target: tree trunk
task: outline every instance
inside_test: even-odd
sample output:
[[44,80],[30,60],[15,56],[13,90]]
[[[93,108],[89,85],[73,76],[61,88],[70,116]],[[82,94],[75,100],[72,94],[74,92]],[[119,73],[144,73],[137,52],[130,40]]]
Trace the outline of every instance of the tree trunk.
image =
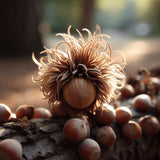
[[83,6],[82,21],[82,28],[87,28],[91,29],[93,18],[94,11],[95,5],[94,7],[95,3],[95,0],[84,0],[83,2]]
[[42,50],[42,43],[40,35],[38,29],[39,20],[38,13],[38,0],[20,0],[22,1],[17,0],[11,1],[13,0],[6,0],[1,2],[0,9],[0,18],[1,22],[0,31],[1,35],[0,42],[0,48],[1,56],[13,56],[11,57],[18,56],[24,56],[28,54],[31,55],[32,52],[38,52]]

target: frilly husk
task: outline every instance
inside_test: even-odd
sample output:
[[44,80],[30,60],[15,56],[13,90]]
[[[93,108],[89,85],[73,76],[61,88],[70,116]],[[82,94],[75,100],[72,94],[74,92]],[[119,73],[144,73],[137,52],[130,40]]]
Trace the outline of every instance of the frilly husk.
[[[41,57],[39,61],[35,58],[33,53],[33,61],[38,65],[39,69],[39,75],[36,80],[41,82],[41,89],[44,95],[48,100],[49,104],[51,105],[57,100],[65,103],[62,92],[64,85],[70,81],[74,77],[82,77],[87,79],[91,81],[95,85],[96,89],[96,98],[93,104],[87,107],[90,112],[94,112],[99,104],[106,103],[110,103],[112,99],[116,99],[119,95],[119,91],[124,85],[125,81],[125,77],[124,68],[126,64],[125,58],[121,54],[117,54],[113,57],[111,48],[106,39],[106,38],[110,38],[108,35],[102,34],[99,26],[96,26],[96,29],[92,36],[91,32],[85,28],[81,30],[88,32],[88,38],[87,42],[82,35],[77,29],[77,31],[80,37],[81,38],[77,39],[73,36],[72,36],[70,32],[71,26],[68,26],[68,33],[60,33],[56,36],[62,36],[65,40],[59,42],[54,49],[47,49],[41,52],[41,54],[47,53],[45,56]],[[60,45],[64,44],[64,49],[60,49]]]

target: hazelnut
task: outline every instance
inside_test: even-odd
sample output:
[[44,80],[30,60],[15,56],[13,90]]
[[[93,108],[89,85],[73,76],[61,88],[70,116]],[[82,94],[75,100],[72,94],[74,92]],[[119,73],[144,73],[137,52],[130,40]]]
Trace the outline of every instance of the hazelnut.
[[10,109],[7,105],[0,103],[0,122],[7,122],[10,118],[11,114],[11,110]]
[[50,118],[52,116],[50,111],[46,108],[37,108],[34,110],[34,114],[32,118],[32,119],[39,118]]
[[160,128],[160,125],[158,119],[156,117],[148,115],[146,115],[142,117],[138,120],[138,122],[140,125],[143,131],[146,135],[154,135],[158,133]]
[[115,111],[116,113],[116,122],[120,124],[123,124],[129,121],[132,117],[132,113],[129,108],[125,106],[120,106],[122,107],[118,107]]
[[83,109],[87,107],[92,104],[95,99],[96,95],[96,89],[94,85],[88,80],[83,78],[74,78],[68,83],[64,86],[63,91],[63,96],[65,100],[71,107],[79,109]]
[[151,107],[152,106],[151,101],[151,99],[149,95],[145,94],[141,94],[137,96],[133,99],[133,106],[136,110],[144,112],[148,111]]
[[55,102],[51,107],[51,112],[52,116],[64,117],[67,116],[67,113],[63,104],[61,103],[63,102]]
[[160,90],[160,79],[156,77],[151,77],[150,79],[152,84],[154,88],[156,93],[158,93]]
[[6,139],[0,142],[0,159],[3,160],[21,160],[22,158],[22,147],[21,145],[17,140],[13,139]]
[[155,109],[158,114],[160,114],[160,98],[158,98],[155,103]]
[[122,128],[122,132],[124,136],[128,137],[130,139],[136,139],[140,138],[142,134],[142,130],[140,125],[136,122],[129,120],[131,121],[126,122],[128,123],[123,124]]
[[99,144],[105,147],[109,147],[112,146],[112,145],[114,142],[116,138],[116,135],[112,128],[109,126],[105,126],[97,129],[96,139]]
[[88,136],[90,131],[87,125],[86,124],[85,120],[84,120],[77,118],[72,118],[68,120],[65,124],[63,130],[63,132],[66,138],[71,142],[75,143],[79,142],[83,140]]
[[112,124],[115,120],[115,114],[116,116],[114,108],[110,105],[108,104],[103,104],[103,107],[98,107],[95,113],[94,117],[99,123],[103,125],[107,125]]
[[127,84],[120,90],[121,92],[121,97],[123,98],[127,98],[125,99],[133,97],[135,93],[135,91],[133,87],[131,86],[133,85]]
[[19,106],[16,110],[16,117],[19,118],[17,119],[22,118],[26,116],[29,120],[30,119],[33,117],[34,111],[34,107],[31,105],[27,105],[26,104]]
[[78,150],[79,156],[80,156],[82,160],[98,160],[100,156],[101,150],[99,145],[95,140],[88,138],[87,138],[78,146]]

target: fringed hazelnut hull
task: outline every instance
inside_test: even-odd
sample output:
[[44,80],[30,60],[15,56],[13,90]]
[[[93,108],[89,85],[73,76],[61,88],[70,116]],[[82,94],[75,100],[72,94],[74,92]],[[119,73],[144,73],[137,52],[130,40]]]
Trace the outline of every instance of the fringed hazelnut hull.
[[[116,54],[112,57],[112,51],[110,46],[105,38],[110,38],[107,34],[101,34],[100,26],[97,26],[95,31],[93,34],[86,28],[82,29],[88,33],[88,39],[86,42],[79,30],[77,30],[80,37],[79,40],[72,36],[70,32],[71,26],[70,26],[67,33],[60,33],[56,35],[61,36],[65,40],[59,42],[54,49],[47,49],[40,54],[45,53],[47,54],[45,56],[41,57],[39,61],[33,55],[33,59],[35,63],[39,66],[39,75],[36,81],[40,81],[41,85],[41,89],[45,97],[48,101],[49,105],[53,106],[53,104],[57,101],[61,102],[71,109],[77,109],[76,111],[84,114],[90,112],[95,113],[96,107],[97,109],[97,104],[108,103],[117,98],[120,94],[119,90],[124,86],[125,81],[125,77],[124,68],[126,63],[124,57],[120,54]],[[63,49],[60,45],[64,45]],[[82,109],[84,110],[82,113]]]

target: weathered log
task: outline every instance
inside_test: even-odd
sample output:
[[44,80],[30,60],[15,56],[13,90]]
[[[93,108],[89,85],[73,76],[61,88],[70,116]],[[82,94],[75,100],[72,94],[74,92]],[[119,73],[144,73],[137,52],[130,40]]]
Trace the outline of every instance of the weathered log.
[[[63,129],[65,122],[71,117],[54,117],[47,119],[33,119],[29,120],[25,117],[22,119],[13,119],[8,122],[4,123],[0,123],[0,141],[1,141],[7,138],[12,138],[18,140],[22,144],[23,150],[23,156],[22,160],[80,160],[77,149],[79,144],[74,144],[68,141],[65,137],[63,133]],[[101,147],[102,152],[99,160],[154,160],[160,160],[160,130],[156,135],[148,136],[143,133],[139,139],[133,140],[127,138],[122,134],[121,129],[122,125],[120,125],[114,121],[111,125],[116,135],[116,140],[112,146],[107,148]],[[143,112],[138,112],[132,107],[132,103],[133,97],[129,99],[123,99],[121,96],[119,103],[114,103],[114,106],[122,106],[124,105],[129,107],[132,113],[132,120],[138,122],[139,118],[145,115],[151,115],[157,118],[160,123],[160,118],[154,107],[154,101],[156,101],[159,96],[160,89],[159,80],[156,84],[151,82],[153,81],[148,81],[148,72],[144,72],[146,73],[146,78],[141,80],[136,79],[136,77],[132,77],[128,79],[128,83],[132,85],[135,89],[143,83],[144,86],[142,92],[143,93],[151,95],[152,99],[152,107],[149,111]],[[96,141],[95,135],[98,129],[101,125],[90,115],[88,115],[88,119],[90,127],[90,138],[95,139]],[[153,74],[159,76],[159,68],[151,72]],[[139,95],[139,89],[138,92],[133,96]],[[158,92],[152,92],[157,90],[158,88]]]
[[[5,123],[0,124],[0,141],[7,138],[12,138],[18,140],[22,144],[23,148],[23,160],[80,160],[77,150],[78,144],[72,144],[64,137],[63,132],[63,127],[65,123],[69,117],[63,118],[53,117],[49,119],[36,119],[28,120],[25,118],[14,122],[12,121]],[[116,140],[112,147],[106,148],[101,147],[102,151],[101,155],[100,160],[136,160],[134,159],[143,160],[149,160],[160,159],[160,143],[159,134],[155,136],[147,136],[143,135],[140,139],[134,140],[130,140],[123,136],[121,132],[121,126],[115,123],[114,122],[111,126],[114,130],[117,136]],[[95,138],[94,134],[97,127],[101,127],[98,123],[91,118],[89,118],[91,131],[90,137],[94,139]],[[133,109],[131,109],[133,114],[133,120],[137,122],[138,118],[145,114],[137,112]],[[149,113],[155,116],[157,115],[154,110]]]

